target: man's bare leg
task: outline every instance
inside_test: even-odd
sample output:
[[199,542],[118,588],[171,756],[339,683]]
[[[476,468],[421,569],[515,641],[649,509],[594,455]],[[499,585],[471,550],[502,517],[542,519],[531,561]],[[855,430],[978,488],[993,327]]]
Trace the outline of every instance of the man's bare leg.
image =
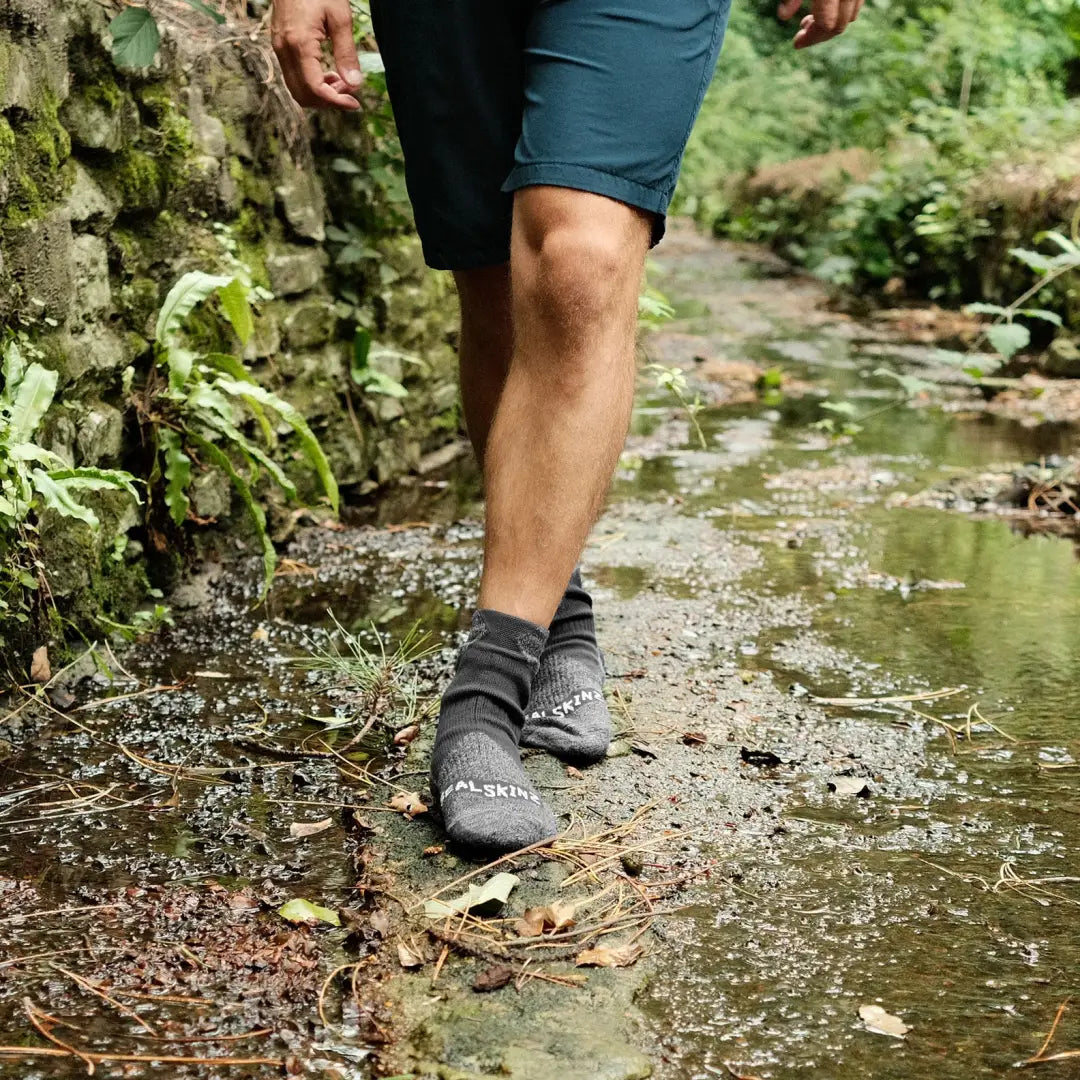
[[487,504],[485,563],[479,605],[454,677],[443,698],[432,760],[432,783],[448,834],[456,842],[490,851],[511,851],[553,836],[558,824],[523,771],[518,750],[528,704],[548,639],[549,626],[607,488],[625,436],[632,401],[636,300],[651,227],[645,215],[613,200],[565,189],[527,188],[516,196],[511,260],[513,353],[484,454]]
[[487,498],[485,560],[479,605],[548,627],[604,498],[624,441],[632,405],[637,300],[651,223],[645,213],[605,197],[563,188],[530,187],[516,194],[511,259],[514,353],[487,446],[485,472]]
[[513,345],[513,328],[511,298],[510,265],[506,264],[454,272],[461,305],[461,327],[459,345],[459,372],[466,426],[477,460],[483,465],[484,451],[511,360]]

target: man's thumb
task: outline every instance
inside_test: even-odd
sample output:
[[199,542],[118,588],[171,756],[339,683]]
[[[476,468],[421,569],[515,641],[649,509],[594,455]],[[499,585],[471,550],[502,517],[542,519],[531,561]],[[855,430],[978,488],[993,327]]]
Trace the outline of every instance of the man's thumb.
[[336,69],[339,75],[352,87],[357,87],[361,84],[363,77],[359,63],[353,33],[351,10],[348,3],[344,2],[332,9],[328,16],[328,24]]

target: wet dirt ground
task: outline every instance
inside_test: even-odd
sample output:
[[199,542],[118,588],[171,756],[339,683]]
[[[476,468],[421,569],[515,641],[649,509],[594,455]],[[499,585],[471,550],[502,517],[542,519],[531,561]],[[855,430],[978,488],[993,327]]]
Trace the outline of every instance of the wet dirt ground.
[[[303,530],[290,546],[268,606],[255,608],[257,567],[208,565],[173,598],[177,627],[101,661],[91,678],[63,677],[75,699],[23,707],[7,724],[0,824],[0,1042],[50,1050],[51,1056],[0,1056],[0,1076],[141,1075],[510,1078],[881,1078],[1002,1076],[1041,1049],[1060,1003],[1080,991],[1080,705],[1080,572],[1073,543],[1002,515],[969,492],[972,476],[1006,475],[1018,464],[1076,451],[1077,431],[1065,423],[1031,425],[991,414],[973,388],[944,375],[932,400],[908,409],[872,371],[884,361],[933,378],[932,345],[902,341],[893,322],[860,323],[832,312],[818,283],[787,275],[770,257],[677,231],[658,252],[659,284],[677,306],[677,319],[645,340],[650,361],[683,367],[704,398],[702,449],[683,411],[643,381],[638,410],[609,504],[586,552],[619,736],[607,761],[579,773],[533,752],[525,763],[568,830],[559,857],[534,852],[505,865],[520,879],[501,916],[566,899],[579,906],[569,936],[515,940],[508,923],[425,920],[424,901],[477,868],[447,850],[428,814],[410,819],[386,805],[396,793],[423,795],[430,720],[409,747],[385,747],[403,717],[295,661],[330,649],[335,619],[371,644],[370,620],[393,641],[418,620],[441,648],[416,668],[424,699],[445,680],[476,589],[480,535],[475,480],[467,470],[396,492],[367,525]],[[853,439],[831,439],[812,426],[825,393],[880,410]],[[338,911],[341,926],[292,924],[277,912],[295,897]],[[585,944],[644,951],[631,967],[577,967]],[[1067,1010],[1045,1055],[1080,1048],[1080,1017]],[[513,972],[510,986],[482,994],[472,986],[501,965]],[[1032,1066],[1049,1077],[1077,1075],[1076,1057]],[[758,372],[781,369],[783,387],[760,393]],[[874,1004],[908,1028],[862,1018]],[[353,741],[373,710],[373,734]],[[91,1057],[67,1058],[57,1039]]]

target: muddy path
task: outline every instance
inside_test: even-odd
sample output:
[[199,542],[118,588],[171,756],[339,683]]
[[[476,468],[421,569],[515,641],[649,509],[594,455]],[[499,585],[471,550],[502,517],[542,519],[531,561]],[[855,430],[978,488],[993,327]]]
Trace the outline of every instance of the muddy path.
[[[0,1043],[35,1047],[38,1056],[0,1056],[1,1076],[131,1075],[518,1078],[896,1077],[995,1078],[1040,1050],[1060,1002],[1079,991],[1080,711],[1080,574],[1072,541],[1042,534],[964,494],[976,478],[1077,448],[1074,428],[995,417],[972,388],[946,379],[923,408],[892,407],[888,381],[866,376],[884,360],[933,379],[932,345],[910,342],[897,322],[860,323],[831,312],[817,283],[787,276],[769,257],[676,231],[656,259],[678,319],[646,340],[650,361],[683,368],[703,397],[703,450],[683,410],[643,382],[633,430],[605,513],[586,552],[620,735],[605,763],[579,773],[537,753],[526,764],[568,829],[562,844],[483,872],[443,847],[435,825],[387,806],[396,796],[423,797],[431,721],[388,746],[444,681],[475,590],[480,535],[475,480],[466,467],[386,499],[370,523],[298,532],[267,608],[252,609],[257,568],[208,566],[174,597],[177,628],[58,679],[48,708],[24,704],[9,722],[0,809]],[[333,664],[336,621],[368,646],[401,639],[417,621],[439,646],[394,687],[364,693]],[[518,878],[503,909],[485,917],[426,918],[425,900],[454,897],[502,870]],[[854,439],[833,440],[811,427],[826,392],[883,407]],[[296,898],[332,909],[341,924],[290,922],[279,909]],[[1066,1011],[1047,1054],[1080,1048],[1080,1020]],[[784,385],[761,392],[755,382],[765,369],[781,368]],[[1048,1076],[1072,1076],[1076,1058],[1036,1066]],[[626,967],[580,966],[589,948]],[[553,911],[551,923],[518,924],[534,908]]]

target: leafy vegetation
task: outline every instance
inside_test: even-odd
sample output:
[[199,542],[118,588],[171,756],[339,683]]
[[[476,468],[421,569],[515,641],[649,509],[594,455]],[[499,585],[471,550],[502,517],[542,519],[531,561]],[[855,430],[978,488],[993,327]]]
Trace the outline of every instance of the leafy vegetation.
[[[735,8],[718,75],[709,92],[687,154],[678,203],[726,236],[768,242],[840,286],[867,287],[899,280],[933,298],[952,301],[987,299],[997,283],[987,280],[984,254],[993,253],[1003,220],[984,190],[987,179],[1012,162],[1039,158],[1080,138],[1080,105],[1069,97],[1077,77],[1080,40],[1080,5],[1074,0],[993,0],[977,5],[961,0],[869,0],[859,20],[845,35],[823,46],[798,53],[790,48],[791,28],[776,23],[771,2]],[[801,176],[795,185],[748,190],[744,180],[762,167],[852,146],[872,152],[862,176]]]
[[[276,554],[267,529],[266,512],[256,492],[259,479],[264,476],[290,499],[298,499],[297,487],[277,458],[282,427],[295,436],[298,453],[313,470],[335,514],[340,503],[337,485],[325,452],[304,417],[293,405],[256,382],[239,356],[222,350],[195,350],[183,328],[194,310],[214,296],[242,348],[255,328],[249,302],[250,287],[241,276],[219,276],[197,271],[185,275],[172,287],[158,315],[155,334],[155,359],[167,378],[163,387],[155,377],[145,386],[139,410],[150,429],[154,449],[150,485],[163,488],[163,500],[173,524],[180,527],[191,515],[191,489],[199,467],[217,469],[226,475],[248,513],[263,551],[264,590],[269,587],[276,565]],[[249,419],[257,426],[263,440],[249,438],[242,428]]]
[[47,584],[34,542],[39,518],[45,510],[79,521],[94,531],[100,528],[99,516],[83,499],[87,494],[108,489],[125,492],[138,503],[140,499],[133,475],[119,470],[73,466],[35,441],[38,429],[55,396],[58,374],[23,356],[32,349],[27,342],[11,338],[4,349],[2,364],[3,385],[0,389],[0,568],[0,622],[10,618],[19,624],[30,621],[32,596]]

